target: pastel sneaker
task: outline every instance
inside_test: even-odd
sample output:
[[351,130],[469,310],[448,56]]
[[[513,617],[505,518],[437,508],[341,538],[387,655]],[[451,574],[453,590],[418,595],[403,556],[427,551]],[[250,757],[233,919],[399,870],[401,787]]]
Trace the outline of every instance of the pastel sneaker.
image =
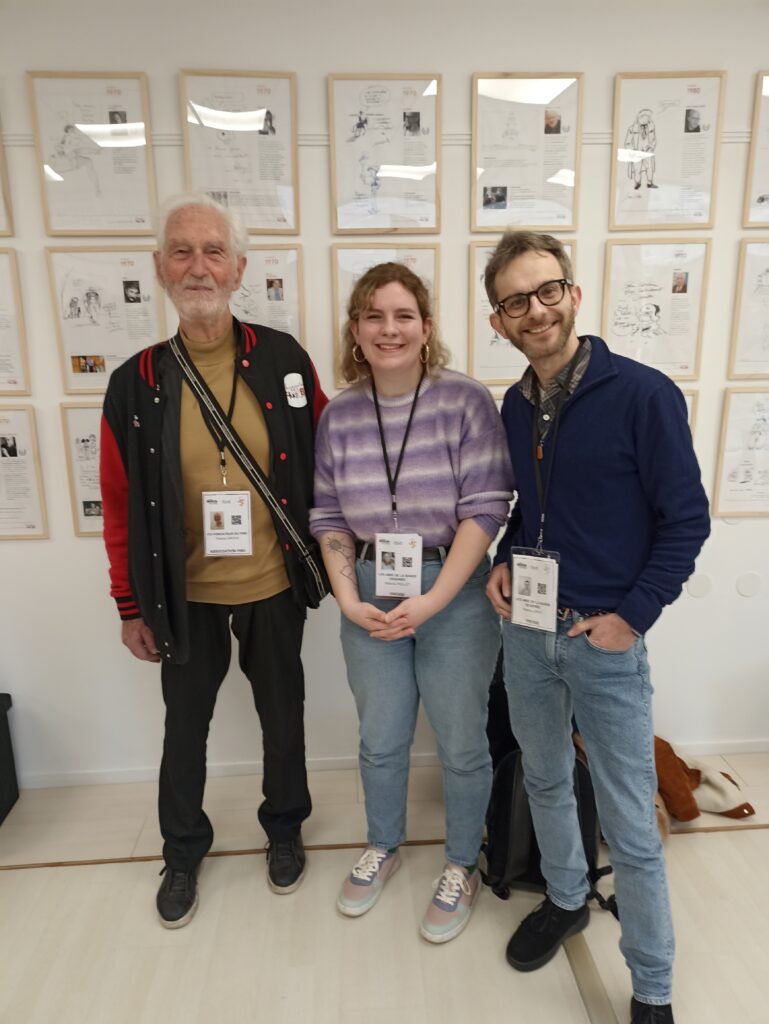
[[392,876],[401,864],[398,849],[391,853],[382,848],[368,847],[355,865],[341,887],[337,901],[337,907],[340,912],[349,917],[359,917],[372,908],[377,901],[388,878]]
[[434,884],[435,893],[428,907],[420,926],[420,932],[423,938],[432,943],[443,943],[452,940],[466,927],[475,902],[480,892],[480,873],[477,869],[470,873],[464,867],[448,863],[445,867],[441,876]]

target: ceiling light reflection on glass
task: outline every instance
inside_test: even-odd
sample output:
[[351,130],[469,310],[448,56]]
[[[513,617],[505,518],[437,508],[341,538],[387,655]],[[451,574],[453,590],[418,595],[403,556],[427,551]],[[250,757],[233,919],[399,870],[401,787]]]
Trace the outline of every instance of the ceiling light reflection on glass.
[[126,148],[146,146],[145,126],[143,122],[130,122],[118,124],[81,124],[77,123],[73,126],[98,146],[104,148]]
[[483,97],[524,104],[545,105],[551,104],[565,91],[575,84],[576,78],[560,78],[554,79],[538,78],[522,79],[478,79],[478,94]]
[[267,112],[266,108],[250,111],[228,111],[211,108],[189,101],[187,111],[187,119],[188,123],[221,131],[248,132],[260,131],[263,129]]

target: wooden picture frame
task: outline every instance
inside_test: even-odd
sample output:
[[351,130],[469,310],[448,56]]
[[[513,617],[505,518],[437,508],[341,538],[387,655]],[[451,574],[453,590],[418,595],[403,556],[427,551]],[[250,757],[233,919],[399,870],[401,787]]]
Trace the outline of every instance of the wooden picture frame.
[[2,136],[2,125],[0,121],[0,237],[9,237],[14,235],[14,228],[8,171]]
[[136,352],[166,338],[166,324],[162,289],[156,279],[151,246],[46,247],[52,307],[60,356],[65,394],[99,394],[105,391],[111,371]]
[[333,74],[328,76],[329,134],[331,171],[333,234],[440,233],[441,147],[441,74]]
[[536,231],[563,232],[576,230],[578,215],[582,120],[583,74],[579,72],[558,72],[543,74],[524,72],[484,73],[473,74],[472,95],[471,228],[473,232],[499,232],[509,227]]
[[141,72],[71,72],[31,71],[27,75],[36,154],[46,234],[53,236],[153,235],[152,216],[156,201],[155,175],[152,154],[147,76]]
[[769,378],[769,238],[742,239],[740,246],[737,281],[732,322],[728,372],[728,378],[733,380]]
[[697,380],[699,372],[711,245],[710,238],[611,239],[606,242],[602,336],[612,350],[657,368],[675,380]]
[[688,422],[693,437],[696,427],[697,416],[699,401],[699,390],[692,388],[682,388],[681,390],[686,402],[687,406]]
[[712,228],[715,214],[715,202],[726,71],[696,71],[692,72],[628,72],[615,75],[615,88],[609,220],[610,231],[686,230]]
[[189,190],[204,191],[240,215],[249,233],[298,235],[300,220],[298,184],[297,99],[296,73],[289,72],[182,70],[179,75],[186,185]]
[[30,405],[0,405],[0,540],[27,540],[46,539],[49,535],[34,406]]
[[769,383],[763,386],[725,389],[714,495],[711,514],[715,517],[769,517]]
[[80,537],[98,537],[103,535],[103,514],[99,478],[99,453],[102,407],[101,403],[61,403],[60,408],[74,531]]
[[347,242],[332,244],[331,249],[333,292],[333,323],[332,328],[335,382],[337,388],[349,386],[341,378],[338,372],[342,331],[347,318],[346,307],[351,290],[358,278],[370,268],[382,262],[402,262],[426,283],[431,296],[435,318],[439,323],[440,281],[440,247],[438,243],[402,243]]
[[306,348],[304,294],[303,255],[302,245],[294,244],[269,244],[248,246],[247,263],[240,289],[231,296],[231,308],[239,320],[266,325],[292,335]]
[[750,146],[743,211],[743,227],[748,228],[760,228],[769,226],[769,71],[758,71],[756,82]]
[[0,248],[0,396],[29,396],[31,392],[31,384],[28,351],[16,251],[8,248]]

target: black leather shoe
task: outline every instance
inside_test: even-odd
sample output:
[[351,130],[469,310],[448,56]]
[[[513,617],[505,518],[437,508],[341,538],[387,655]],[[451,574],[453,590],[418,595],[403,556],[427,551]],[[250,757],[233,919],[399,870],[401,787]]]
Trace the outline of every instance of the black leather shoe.
[[544,965],[552,959],[565,939],[580,932],[587,926],[589,919],[589,910],[586,904],[582,907],[575,910],[565,910],[557,906],[547,898],[523,920],[509,942],[506,951],[506,957],[509,964],[519,971],[533,971]]
[[280,894],[290,894],[298,888],[304,876],[306,863],[306,858],[301,836],[292,839],[270,842],[267,848],[267,875],[268,883],[273,892]]
[[165,867],[161,873],[164,877],[157,894],[156,903],[162,925],[168,929],[180,928],[190,921],[198,906],[198,898],[196,872],[186,872]]
[[639,1002],[634,996],[631,1001],[631,1024],[674,1024],[671,1004],[655,1005]]

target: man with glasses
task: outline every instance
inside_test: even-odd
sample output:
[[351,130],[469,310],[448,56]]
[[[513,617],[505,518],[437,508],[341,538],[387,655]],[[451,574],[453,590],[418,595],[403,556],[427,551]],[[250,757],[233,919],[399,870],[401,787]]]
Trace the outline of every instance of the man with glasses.
[[486,267],[485,285],[493,310],[491,326],[524,354],[530,364],[520,381],[507,391],[502,411],[518,487],[518,502],[500,547],[486,593],[503,619],[505,674],[512,728],[522,748],[525,779],[547,884],[545,901],[518,926],[507,947],[507,962],[520,971],[534,970],[551,960],[565,939],[587,926],[589,886],[573,787],[572,716],[585,741],[603,834],[609,844],[622,930],[620,946],[633,977],[632,1024],[672,1023],[671,976],[674,942],[663,855],[653,804],[656,790],[650,686],[644,635],[666,606],[677,598],[709,531],[708,507],[692,445],[684,399],[677,387],[660,372],[613,353],[599,337],[577,337],[574,325],[582,297],[562,244],[549,235],[512,231],[503,237]]

